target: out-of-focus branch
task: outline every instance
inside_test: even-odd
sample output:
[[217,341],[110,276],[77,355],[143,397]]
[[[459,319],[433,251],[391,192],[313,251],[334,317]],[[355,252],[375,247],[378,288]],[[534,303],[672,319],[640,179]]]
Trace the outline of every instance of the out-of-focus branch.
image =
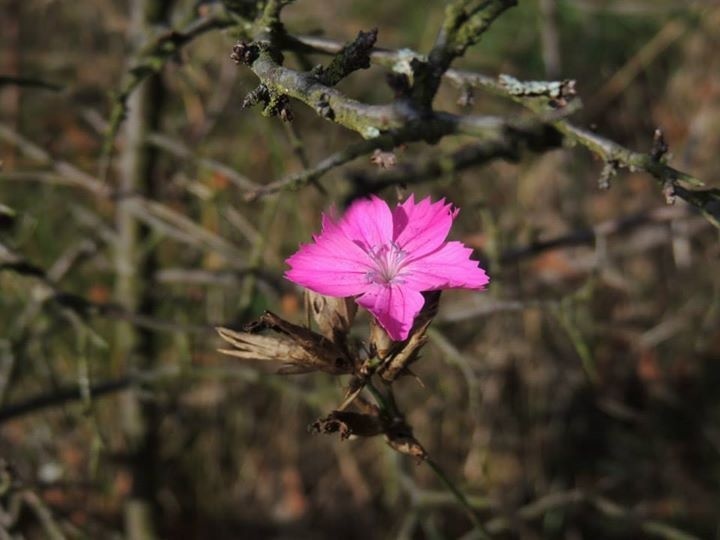
[[42,287],[35,293],[38,301],[45,305],[53,305],[61,309],[68,309],[83,320],[89,317],[96,316],[114,320],[125,321],[134,326],[153,331],[161,332],[212,333],[216,325],[195,325],[181,324],[144,315],[133,312],[117,304],[105,302],[94,302],[80,295],[63,290],[55,283],[44,269],[11,250],[0,243],[0,272],[11,272],[18,275],[39,280]]
[[173,29],[164,31],[151,39],[141,47],[135,60],[127,71],[119,88],[113,96],[113,104],[101,154],[100,179],[106,179],[115,140],[127,112],[127,101],[129,97],[146,78],[161,71],[166,62],[182,47],[196,38],[210,31],[241,24],[242,20],[223,10],[219,10],[210,15],[191,22],[181,29]]
[[641,516],[605,497],[585,492],[581,490],[574,490],[566,492],[552,493],[544,496],[518,509],[512,518],[498,517],[491,520],[487,523],[487,529],[495,535],[512,528],[513,518],[528,521],[540,518],[548,512],[554,509],[588,503],[606,518],[627,522],[630,528],[636,528],[653,537],[668,540],[700,540],[696,536],[681,530],[667,523]]
[[558,0],[540,0],[539,9],[540,7],[540,32],[542,47],[542,54],[545,70],[545,76],[551,79],[558,78],[561,72],[561,49],[559,32],[558,27]]
[[245,196],[249,200],[253,200],[261,196],[271,194],[285,189],[294,190],[318,179],[331,170],[362,156],[371,154],[376,148],[392,148],[397,144],[391,135],[384,135],[374,139],[353,144],[345,149],[329,156],[314,166],[276,181],[250,192]]
[[607,518],[614,519],[624,522],[631,528],[635,528],[650,536],[666,540],[699,540],[699,537],[681,530],[667,523],[657,520],[645,517],[633,511],[623,507],[611,500],[607,498],[599,496],[589,496],[589,501],[596,510]]
[[[152,132],[146,135],[146,142],[151,145],[178,158],[195,162],[199,166],[221,174],[241,189],[249,189],[257,186],[254,182],[228,165],[214,159],[203,157],[180,140],[159,132]],[[109,124],[96,110],[86,108],[83,112],[83,118],[99,133],[104,133],[108,130]]]
[[[398,185],[412,185],[438,178],[444,175],[456,173],[468,168],[482,164],[495,159],[503,159],[514,162],[520,158],[523,148],[527,146],[526,141],[518,137],[498,137],[493,140],[466,146],[449,155],[426,161],[419,164],[403,164],[391,170],[380,173],[369,173],[361,172],[351,173],[349,176],[355,188],[348,198],[352,199],[378,192],[388,187]],[[537,138],[532,149],[537,150],[557,147],[562,140],[551,131],[546,138]]]
[[18,86],[28,88],[33,88],[52,91],[53,92],[59,92],[63,90],[63,87],[54,83],[40,79],[28,77],[16,77],[4,75],[0,75],[0,88],[4,86]]
[[245,258],[242,252],[231,243],[215,233],[199,225],[184,215],[165,205],[140,197],[131,197],[126,208],[135,218],[153,227],[186,244],[194,246],[202,250],[211,250],[223,256],[232,266],[239,267],[243,266],[242,262]]
[[[526,147],[533,149],[557,147],[561,141],[554,129],[548,129],[540,123],[511,123],[492,117],[477,117],[463,118],[440,113],[433,119],[417,122],[404,129],[389,132],[368,140],[357,143],[326,158],[315,166],[282,179],[250,192],[245,195],[250,200],[285,189],[296,189],[312,181],[317,180],[330,171],[359,157],[371,154],[376,148],[388,151],[401,144],[422,139],[434,129],[438,134],[444,130],[448,133],[459,132],[471,132],[488,141],[458,152],[445,164],[430,163],[424,168],[417,168],[414,174],[407,178],[407,183],[420,182],[437,173],[439,168],[458,170],[496,158],[517,159],[522,149]],[[402,172],[390,173],[375,185],[370,180],[366,181],[359,177],[355,178],[358,194],[372,193],[390,185],[406,182],[401,178]]]
[[649,211],[602,222],[590,228],[576,230],[568,234],[544,240],[533,242],[527,245],[510,248],[503,251],[500,257],[501,263],[513,263],[542,253],[546,251],[560,248],[591,244],[598,238],[630,231],[648,224],[667,223],[672,221],[697,215],[697,211],[692,211],[687,207],[660,207]]
[[[54,170],[59,175],[65,178],[71,184],[87,190],[96,195],[106,197],[110,195],[110,188],[91,175],[68,163],[60,160],[55,160],[49,153],[8,126],[0,123],[0,139],[17,147],[20,151],[31,159]],[[0,172],[0,178],[4,173]]]
[[[696,536],[681,530],[667,523],[637,514],[602,495],[588,492],[580,489],[574,489],[545,494],[502,517],[495,517],[486,522],[486,528],[489,533],[495,535],[511,530],[516,522],[529,522],[540,519],[548,513],[554,510],[588,504],[605,517],[627,522],[632,528],[636,527],[653,537],[669,540],[699,540]],[[404,487],[408,490],[415,507],[426,510],[435,507],[456,504],[457,500],[449,494],[441,492],[421,489],[412,482],[409,478],[405,477]],[[500,502],[486,497],[470,495],[468,499],[471,505],[478,510],[494,510],[499,511],[502,506]],[[473,530],[460,538],[464,540],[479,538]]]
[[616,97],[628,87],[630,83],[670,46],[687,32],[690,26],[687,20],[676,18],[666,23],[659,32],[634,54],[591,98],[588,116],[593,117],[608,106]]
[[214,159],[199,156],[190,148],[180,141],[160,133],[152,133],[147,136],[147,142],[152,145],[174,156],[182,159],[191,160],[201,167],[217,172],[225,177],[236,186],[242,189],[251,189],[257,186],[257,184],[231,167]]
[[503,12],[517,4],[517,0],[454,0],[447,5],[443,22],[433,47],[426,61],[416,58],[410,65],[413,76],[413,85],[410,93],[412,100],[422,108],[430,109],[432,101],[439,87],[443,74],[450,66],[453,60],[463,55],[468,47],[478,42],[491,25]]
[[[93,397],[109,396],[127,390],[136,385],[153,386],[184,377],[190,379],[213,378],[238,378],[266,386],[284,392],[291,393],[299,400],[316,409],[320,409],[323,403],[314,395],[283,383],[280,379],[272,377],[262,377],[258,370],[248,367],[210,368],[206,367],[182,368],[175,366],[167,366],[150,371],[132,372],[116,378],[103,380],[90,386],[89,391]],[[60,387],[49,392],[43,392],[0,408],[0,424],[59,405],[80,401],[83,397],[77,384]]]
[[[49,174],[45,172],[20,172],[4,173],[0,170],[0,179],[36,181],[65,184],[84,189],[99,197],[115,200],[120,203],[128,203],[128,209],[140,220],[159,231],[183,243],[194,246],[201,250],[215,250],[236,267],[238,261],[243,259],[242,254],[228,241],[211,231],[198,225],[174,209],[155,201],[151,201],[137,193],[122,192],[117,193],[101,181],[71,164],[56,160],[46,151],[5,125],[0,124],[0,140],[4,140],[15,145],[28,157],[54,170],[58,175]],[[240,176],[236,176],[234,180],[246,187],[254,185]],[[218,163],[213,164],[218,171]]]
[[[6,406],[0,410],[0,424],[24,415],[40,410],[57,406],[69,402],[82,400],[81,390],[77,384],[72,386],[64,387],[58,389],[52,393],[43,394],[15,403]],[[90,385],[90,391],[92,396],[97,397],[127,389],[132,384],[133,380],[131,377],[124,377],[106,381]]]

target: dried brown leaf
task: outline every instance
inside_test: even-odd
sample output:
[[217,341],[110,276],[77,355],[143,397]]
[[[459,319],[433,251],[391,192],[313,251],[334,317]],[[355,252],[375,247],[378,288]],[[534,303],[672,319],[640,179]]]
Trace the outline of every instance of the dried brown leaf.
[[427,458],[427,453],[420,443],[416,440],[412,434],[402,433],[388,433],[386,436],[386,443],[397,452],[414,457],[418,462],[423,461]]
[[376,415],[347,411],[333,411],[327,417],[316,420],[309,428],[312,432],[329,434],[332,433],[339,433],[342,439],[347,439],[352,436],[369,437],[376,436],[384,433],[384,428],[380,418]]

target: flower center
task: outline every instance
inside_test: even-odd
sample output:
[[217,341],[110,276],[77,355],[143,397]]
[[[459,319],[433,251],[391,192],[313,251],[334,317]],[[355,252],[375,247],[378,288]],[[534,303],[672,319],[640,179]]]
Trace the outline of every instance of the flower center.
[[375,264],[375,267],[367,273],[368,282],[383,284],[398,283],[402,267],[402,262],[408,254],[402,250],[396,244],[392,243],[372,247],[368,253]]

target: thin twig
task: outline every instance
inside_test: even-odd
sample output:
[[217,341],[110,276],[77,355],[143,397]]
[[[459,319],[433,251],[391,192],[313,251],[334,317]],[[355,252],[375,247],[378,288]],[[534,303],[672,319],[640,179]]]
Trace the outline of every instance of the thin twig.
[[461,506],[465,509],[468,516],[474,525],[477,538],[484,540],[490,540],[491,536],[483,525],[481,518],[474,507],[470,503],[464,494],[449,478],[434,460],[428,457],[425,462],[446,487],[450,491]]
[[[14,180],[47,181],[54,183],[64,183],[87,190],[96,196],[114,201],[123,201],[127,203],[127,208],[139,220],[176,240],[203,250],[215,251],[220,254],[234,267],[242,267],[243,255],[234,245],[214,232],[200,226],[187,217],[166,205],[145,198],[136,193],[114,193],[108,185],[71,164],[56,160],[47,152],[4,124],[0,124],[0,140],[5,140],[16,146],[25,154],[32,159],[55,170],[59,177],[45,173],[0,173],[0,178],[7,177]],[[246,188],[255,184],[249,184],[236,177],[238,181]]]
[[101,152],[99,178],[103,180],[107,177],[116,136],[127,113],[127,101],[129,97],[148,77],[161,71],[168,59],[172,57],[179,49],[199,36],[212,30],[221,29],[236,25],[241,22],[230,14],[222,11],[193,21],[180,30],[175,29],[164,32],[140,47],[140,54],[127,71],[119,90],[115,93],[108,127]]
[[[527,83],[505,76],[496,78],[476,73],[452,69],[447,69],[442,76],[461,89],[479,87],[520,103],[547,120],[568,142],[579,144],[607,162],[633,170],[643,170],[657,179],[664,189],[665,185],[673,186],[674,194],[700,209],[708,220],[720,228],[720,190],[702,190],[686,188],[677,183],[682,181],[690,186],[702,185],[701,181],[691,175],[670,167],[661,160],[654,159],[650,153],[635,152],[613,141],[586,129],[574,125],[563,117],[555,119],[547,118],[548,108],[548,99],[538,99],[533,92],[525,94],[516,89],[533,87],[534,83]],[[424,61],[424,56],[419,53],[405,49],[398,51],[377,48],[370,52],[371,61],[402,73],[413,60]],[[305,36],[286,39],[284,43],[289,48],[297,47],[303,50],[334,54],[341,49],[342,44],[329,40]],[[447,118],[457,123],[455,129],[446,131],[445,135],[460,132],[473,134],[472,126],[478,119],[466,116],[465,124],[459,123],[458,119]],[[374,125],[372,119],[376,113],[375,109],[366,111],[371,114],[360,119],[354,118],[355,125],[367,126],[366,120]],[[388,116],[389,122],[384,125],[385,130],[396,126],[399,118]],[[358,102],[353,102],[353,114],[358,112]],[[386,114],[393,112],[385,106]],[[443,136],[442,130],[435,135]],[[405,118],[404,122],[409,122],[411,118]]]

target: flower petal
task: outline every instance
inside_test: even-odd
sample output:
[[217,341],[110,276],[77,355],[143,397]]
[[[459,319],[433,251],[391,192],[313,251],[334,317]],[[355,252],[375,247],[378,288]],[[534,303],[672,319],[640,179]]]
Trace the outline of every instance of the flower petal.
[[359,295],[368,288],[368,273],[372,268],[372,262],[368,255],[355,243],[350,240],[330,218],[323,216],[323,231],[314,238],[314,243],[304,245],[285,262],[292,268],[284,274],[287,279],[321,294],[342,297]]
[[357,273],[311,270],[300,270],[290,269],[285,274],[286,278],[306,288],[323,295],[337,297],[344,297],[355,296],[364,292],[368,287],[366,275],[363,273]]
[[396,341],[402,341],[407,339],[415,318],[422,308],[424,299],[421,293],[408,287],[395,285],[375,285],[356,300],[358,304],[370,311],[392,339]]
[[423,291],[454,288],[483,289],[489,282],[489,278],[477,261],[470,259],[472,250],[460,242],[448,242],[439,249],[422,257],[416,258],[406,264],[403,269],[401,278],[404,286]]
[[444,198],[433,204],[429,196],[417,203],[415,203],[413,194],[406,201],[396,207],[393,212],[394,242],[404,251],[417,257],[432,252],[441,246],[448,234],[453,222],[459,211],[458,209],[453,209],[451,204],[446,204]]
[[337,225],[348,238],[366,250],[370,250],[375,247],[390,244],[393,238],[393,215],[386,202],[373,195],[371,198],[358,200],[353,203]]

